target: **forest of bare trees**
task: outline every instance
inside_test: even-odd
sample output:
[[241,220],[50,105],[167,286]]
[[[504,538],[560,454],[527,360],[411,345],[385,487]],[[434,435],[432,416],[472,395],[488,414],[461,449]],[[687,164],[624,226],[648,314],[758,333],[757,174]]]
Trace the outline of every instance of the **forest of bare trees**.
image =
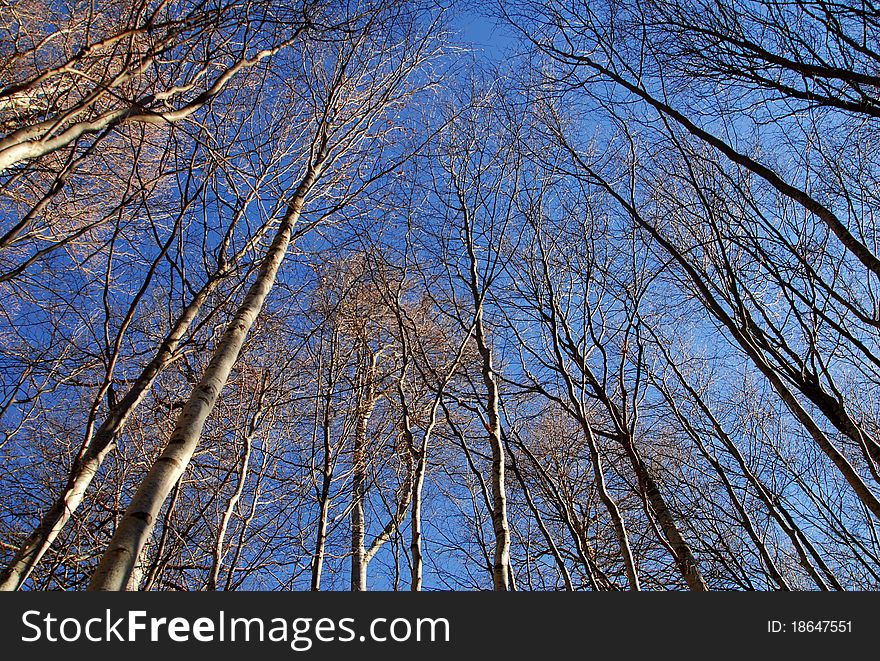
[[495,4],[407,0],[0,0],[0,589],[5,590],[819,590],[880,590],[880,222],[880,6],[865,0],[496,0]]

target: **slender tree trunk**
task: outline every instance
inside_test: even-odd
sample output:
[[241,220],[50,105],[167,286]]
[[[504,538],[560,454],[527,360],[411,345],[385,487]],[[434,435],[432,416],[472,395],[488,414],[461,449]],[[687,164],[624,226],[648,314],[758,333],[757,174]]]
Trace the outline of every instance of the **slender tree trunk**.
[[482,320],[482,310],[478,310],[475,328],[475,336],[478,350],[482,359],[481,373],[486,390],[487,433],[492,455],[491,484],[493,529],[495,534],[495,548],[493,566],[493,583],[495,591],[507,591],[511,588],[509,571],[510,555],[510,534],[507,513],[505,478],[505,455],[501,436],[498,388],[492,365],[492,353],[484,335]]
[[201,379],[181,411],[176,426],[166,447],[140,485],[102,558],[89,586],[90,590],[123,590],[133,568],[134,562],[153,529],[158,514],[173,486],[186,469],[200,439],[205,422],[225,384],[247,336],[273,285],[289,244],[293,227],[299,218],[307,196],[320,174],[321,162],[310,164],[290,203],[256,277],[241,306],[226,329]]
[[692,591],[708,591],[709,587],[700,570],[689,544],[685,540],[651,471],[635,450],[631,439],[625,442],[627,453],[638,478],[643,493],[652,513],[656,517],[664,536],[668,542],[677,566],[686,582]]
[[[437,415],[446,382],[459,362],[463,344],[453,366],[438,390],[432,404],[428,425],[425,430],[419,449],[415,448],[415,440],[410,428],[407,434],[415,459],[415,464],[413,468],[410,509],[411,523],[411,533],[410,548],[412,559],[410,591],[421,591],[423,581],[422,524],[421,516],[422,504],[422,496],[427,468],[427,456],[433,431],[437,423]],[[407,418],[407,428],[409,423]]]
[[322,472],[322,480],[319,498],[319,504],[320,508],[313,561],[312,565],[311,590],[316,591],[320,590],[331,501],[330,494],[334,469],[333,452],[331,444],[331,422],[335,361],[336,335],[335,331],[331,346],[329,373],[327,388],[324,398],[322,421],[323,461]]
[[[527,504],[535,519],[537,525],[544,538],[553,557],[567,590],[572,592],[574,589],[570,573],[550,532],[546,526],[538,508],[535,503],[530,491],[518,466],[515,455],[508,445],[508,449],[511,459],[511,466],[526,499]],[[597,585],[591,571],[588,574],[593,591],[597,590]]]
[[373,353],[370,357],[362,385],[362,399],[357,411],[357,420],[354,437],[353,456],[351,530],[351,591],[367,591],[367,566],[365,544],[365,531],[364,504],[366,488],[366,477],[367,463],[366,459],[368,423],[376,402],[376,386],[375,382],[378,354]]
[[62,492],[43,516],[40,523],[24,542],[0,578],[0,591],[17,590],[28,577],[77,509],[108,453],[112,450],[128,419],[147,394],[158,376],[173,360],[180,343],[200,311],[202,306],[220,281],[220,277],[212,277],[202,288],[180,314],[157,352],[116,406],[112,409],[74,463],[69,474],[67,484]]
[[417,450],[414,446],[415,440],[407,421],[407,435],[415,461],[413,468],[412,477],[410,509],[411,523],[411,533],[410,548],[412,559],[410,591],[420,591],[423,583],[422,524],[421,516],[422,504],[422,497],[427,467],[427,455],[433,431],[437,423],[437,414],[442,396],[442,389],[445,385],[445,380],[437,393],[432,405],[429,422],[422,437],[421,445]]
[[238,483],[236,489],[227,502],[218,530],[217,537],[213,551],[211,568],[206,586],[207,591],[216,591],[218,583],[224,555],[225,536],[234,511],[243,493],[248,473],[253,440],[259,425],[260,412],[257,412],[251,422],[245,439],[241,457],[238,478]]
[[413,487],[413,496],[411,506],[411,536],[410,547],[412,559],[411,578],[411,591],[421,591],[423,582],[422,526],[421,510],[422,506],[422,493],[424,482],[424,470],[416,471]]
[[785,384],[784,380],[767,361],[761,351],[748,335],[749,329],[744,329],[724,310],[696,268],[681,251],[676,248],[657,228],[643,218],[636,208],[625,200],[612,186],[589,169],[590,176],[616,199],[638,225],[646,230],[658,243],[682,268],[701,296],[701,302],[710,313],[727,328],[734,339],[765,377],[783,401],[813,439],[818,446],[839,470],[857,496],[876,519],[880,520],[880,502],[845,455],[837,448]]
[[352,484],[351,539],[351,572],[350,587],[352,591],[366,591],[366,570],[364,542],[365,538],[365,529],[363,504],[365,492],[364,444],[365,440],[356,433],[354,445],[354,464]]
[[329,485],[331,477],[326,473],[323,480],[315,551],[312,567],[311,588],[312,592],[321,590],[321,578],[323,567],[329,515],[330,500],[329,497]]
[[581,425],[587,439],[596,486],[600,497],[611,518],[620,546],[630,590],[637,591],[641,589],[636,565],[624,519],[616,502],[607,489],[602,457],[591,426],[585,419],[580,419]]
[[[468,329],[467,334],[458,347],[455,357],[446,367],[445,373],[438,383],[430,409],[428,423],[423,433],[418,448],[413,430],[410,409],[404,388],[404,383],[412,355],[407,333],[407,325],[402,314],[401,291],[398,288],[395,310],[403,353],[400,377],[397,384],[397,391],[402,413],[402,426],[408,453],[408,466],[410,486],[408,503],[400,502],[404,509],[410,507],[411,527],[410,548],[412,565],[410,591],[420,591],[423,583],[422,524],[421,514],[422,506],[422,495],[427,468],[427,456],[432,436],[438,420],[438,414],[446,385],[461,365],[463,355],[469,342],[473,328]],[[405,511],[398,510],[404,516]],[[402,522],[402,516],[396,525]]]
[[[412,558],[411,579],[410,591],[420,591],[423,583],[422,524],[421,516],[422,504],[422,497],[427,467],[427,455],[433,431],[437,423],[437,415],[446,381],[445,379],[439,389],[432,404],[429,421],[422,438],[420,447],[416,450],[414,436],[409,425],[408,416],[406,421],[407,435],[412,453],[415,457],[412,475],[410,510],[411,522],[411,532],[410,549]],[[461,348],[455,363],[457,366],[461,353]],[[452,375],[451,369],[447,379]]]
[[495,546],[492,575],[494,590],[499,591],[510,591],[509,563],[510,559],[510,534],[507,513],[505,478],[505,455],[501,435],[499,393],[496,378],[494,373],[492,352],[486,338],[483,322],[483,309],[485,290],[481,290],[477,259],[470,216],[467,212],[467,208],[463,204],[465,211],[464,227],[465,235],[465,245],[469,259],[469,285],[474,307],[474,337],[481,360],[481,374],[486,391],[485,411],[487,419],[485,424],[492,457],[491,479],[492,517],[495,540]]

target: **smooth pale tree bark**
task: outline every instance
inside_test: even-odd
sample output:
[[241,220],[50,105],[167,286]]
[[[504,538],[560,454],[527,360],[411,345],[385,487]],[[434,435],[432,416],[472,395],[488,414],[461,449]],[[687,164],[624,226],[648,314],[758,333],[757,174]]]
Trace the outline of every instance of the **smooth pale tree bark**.
[[[410,511],[411,521],[411,536],[410,541],[411,563],[411,591],[421,591],[423,582],[423,569],[424,561],[422,549],[422,497],[427,469],[427,457],[433,433],[438,421],[438,411],[446,383],[457,368],[464,345],[460,349],[453,367],[440,385],[432,403],[428,423],[423,433],[418,448],[408,419],[405,421],[407,438],[415,458],[415,464],[413,470]],[[403,400],[402,390],[400,395]]]
[[401,406],[402,412],[401,428],[404,442],[402,450],[406,470],[404,479],[396,499],[396,507],[389,520],[364,553],[364,572],[371,561],[382,547],[399,529],[407,514],[413,497],[416,467],[413,460],[415,455],[414,440],[410,418],[410,412],[403,388],[403,384],[407,371],[409,362],[406,343],[402,341],[404,356],[401,361],[402,365],[396,388]]
[[[412,408],[407,398],[404,386],[411,365],[419,366],[413,354],[419,343],[410,341],[410,328],[417,338],[418,330],[407,315],[403,301],[403,285],[406,270],[393,296],[392,308],[397,322],[398,338],[401,348],[401,367],[397,385],[397,394],[402,413],[401,420],[402,431],[412,465],[409,469],[409,488],[405,499],[400,499],[396,516],[375,540],[368,553],[375,553],[377,541],[386,541],[402,522],[408,507],[410,512],[411,591],[421,591],[423,582],[422,521],[422,496],[427,469],[427,457],[433,434],[438,422],[438,413],[446,386],[461,366],[464,353],[472,337],[473,327],[469,329],[459,344],[453,359],[444,368],[433,392],[427,423],[418,442],[412,423]],[[423,370],[421,375],[425,377],[430,370]],[[418,349],[424,356],[424,347]]]
[[495,537],[495,546],[493,566],[493,583],[495,591],[507,591],[511,589],[510,574],[510,532],[507,511],[507,504],[505,478],[505,456],[501,433],[499,389],[493,366],[493,355],[485,334],[483,319],[483,302],[476,289],[476,258],[473,252],[473,246],[469,245],[468,249],[472,256],[471,277],[475,303],[477,307],[474,326],[474,337],[481,360],[481,375],[486,391],[485,407],[487,436],[491,450],[492,461],[491,474],[492,518]]
[[325,452],[324,464],[322,474],[322,482],[319,496],[320,500],[320,505],[314,556],[312,565],[311,590],[318,592],[321,588],[321,581],[325,552],[326,541],[328,533],[329,511],[331,505],[330,488],[332,481],[332,469],[333,465],[329,441],[324,444]]
[[637,591],[641,589],[638,574],[638,570],[632,550],[626,525],[617,503],[611,495],[607,487],[602,457],[592,428],[583,415],[578,414],[578,421],[584,433],[589,449],[594,479],[599,496],[611,519],[619,543],[630,590]]
[[[411,570],[411,591],[421,591],[423,583],[423,569],[424,561],[422,549],[422,495],[425,477],[424,460],[425,453],[417,458],[417,467],[413,482],[413,493],[411,505],[411,531],[410,548],[412,565]],[[428,446],[423,443],[422,447],[426,450]]]
[[[362,591],[366,589],[366,580],[369,564],[386,542],[390,540],[403,522],[410,507],[413,491],[414,468],[412,458],[412,434],[409,424],[408,413],[404,413],[403,434],[407,444],[405,448],[406,456],[406,474],[398,496],[396,500],[397,504],[388,522],[367,547],[365,543],[365,530],[361,536],[364,549],[359,559],[357,589]],[[312,575],[311,590],[316,591],[320,590],[320,585],[331,500],[329,496],[330,485],[333,475],[334,458],[329,436],[329,425],[324,425],[323,437],[324,445],[324,456],[323,477],[319,492],[320,503],[316,547],[312,565]],[[361,474],[357,479],[362,485],[366,476]],[[363,529],[363,519],[358,523]],[[324,415],[328,414],[326,405]],[[378,399],[373,393],[374,400]]]
[[[590,456],[594,480],[599,496],[611,519],[618,541],[630,590],[637,591],[641,589],[635,560],[626,525],[617,503],[608,490],[605,477],[605,470],[601,453],[592,428],[580,409],[580,401],[577,400],[576,418],[586,438]],[[570,397],[574,395],[572,390]]]
[[[144,399],[161,373],[177,359],[179,347],[205,303],[224,280],[237,270],[236,264],[264,235],[265,227],[258,232],[233,256],[224,260],[216,272],[211,275],[180,313],[152,359],[143,369],[124,396],[111,408],[103,422],[83,446],[70,471],[65,487],[44,515],[36,528],[19,548],[13,559],[0,576],[0,591],[8,591],[20,588],[78,508],[107,455],[112,451],[128,420]],[[224,239],[223,250],[228,246]]]
[[352,463],[351,548],[351,579],[350,583],[352,591],[367,591],[367,563],[365,545],[365,536],[366,532],[364,512],[364,503],[366,491],[367,471],[367,437],[369,421],[378,399],[376,377],[379,352],[370,352],[369,358],[361,378],[361,397],[356,410],[357,419],[354,433]]
[[[319,513],[312,567],[311,584],[311,591],[320,591],[329,519],[329,514],[332,503],[330,493],[335,465],[335,458],[331,440],[331,429],[333,409],[333,399],[335,384],[335,373],[338,342],[338,330],[333,329],[330,345],[330,357],[327,384],[323,399],[322,424],[322,439],[323,453],[320,490],[318,494],[319,502]],[[318,387],[320,391],[321,366],[319,363],[319,382]]]
[[[433,433],[438,421],[438,412],[446,384],[460,363],[461,357],[465,344],[463,343],[451,368],[437,390],[431,406],[428,422],[418,447],[416,447],[415,436],[410,425],[408,413],[405,422],[405,433],[415,458],[415,464],[413,470],[410,508],[411,524],[411,538],[410,542],[411,562],[411,591],[421,591],[423,582],[422,521],[421,515],[423,499],[422,495],[427,471],[427,457]],[[403,401],[404,396],[401,389],[400,396]]]
[[217,589],[225,551],[225,539],[229,524],[244,491],[250,465],[253,443],[263,415],[262,405],[266,390],[262,390],[258,403],[258,408],[249,422],[243,444],[236,488],[228,500],[220,522],[212,555],[212,563],[205,590],[213,591]]
[[146,570],[144,554],[143,554],[136,564],[127,584],[125,590],[131,592],[135,592],[140,590],[146,574]]
[[329,447],[325,446],[328,452],[325,456],[324,469],[322,476],[322,483],[320,495],[320,508],[312,569],[311,586],[311,591],[319,591],[321,587],[321,581],[325,552],[326,541],[328,533],[329,513],[331,502],[329,491],[332,480],[332,464]]
[[220,282],[221,277],[213,277],[203,286],[178,317],[154,357],[146,366],[120,401],[109,413],[72,466],[65,488],[42,518],[39,524],[22,545],[0,579],[0,591],[17,590],[30,574],[75,512],[106,457],[112,450],[128,419],[147,394],[160,373],[174,361],[179,346],[205,302]]
[[491,452],[491,513],[495,543],[492,571],[494,590],[507,591],[511,589],[510,563],[510,549],[511,541],[507,510],[505,478],[505,454],[501,431],[499,387],[493,364],[493,352],[486,335],[484,320],[485,283],[481,283],[478,271],[478,259],[476,255],[472,215],[465,202],[462,189],[458,187],[457,192],[464,216],[462,226],[468,261],[467,285],[473,305],[473,334],[480,361],[480,372],[485,390],[484,410],[485,414],[484,423]]
[[[155,551],[151,553],[150,545],[145,545],[142,549],[126,590],[131,591],[151,591],[168,565],[169,558],[166,554],[166,549],[169,541],[170,525],[178,503],[181,491],[181,480],[178,480],[173,487],[168,504],[163,514],[163,524],[161,534],[155,545]],[[147,576],[141,580],[134,580],[138,574]],[[181,534],[185,538],[189,531],[184,529]],[[151,562],[147,556],[154,556]]]
[[410,360],[411,345],[407,337],[406,323],[402,311],[399,291],[395,309],[404,357],[397,389],[402,412],[402,425],[409,452],[414,460],[410,479],[411,483],[408,502],[400,504],[410,508],[411,591],[418,591],[422,589],[424,559],[422,549],[422,496],[427,470],[427,457],[434,431],[438,423],[438,414],[446,386],[461,366],[464,352],[470,341],[473,331],[473,327],[469,329],[459,346],[453,359],[446,367],[434,392],[427,423],[418,442],[412,424],[411,408],[404,392],[403,383]]
[[174,485],[186,469],[200,439],[204,425],[226,383],[247,336],[273,286],[290,241],[293,229],[303,210],[307,196],[317,181],[327,156],[325,140],[317,158],[310,163],[281,221],[276,235],[242,304],[225,330],[203,375],[182,410],[166,447],[138,488],[92,578],[88,590],[123,590],[139,554],[151,534],[160,510]]
[[[32,124],[22,126],[0,138],[0,174],[21,162],[45,156],[70,145],[84,136],[105,132],[109,128],[127,123],[138,122],[162,125],[180,121],[193,115],[221,93],[239,73],[260,63],[296,41],[306,24],[295,29],[292,37],[275,46],[244,55],[226,65],[204,90],[183,103],[179,100],[188,92],[197,89],[215,65],[212,61],[190,75],[190,79],[177,81],[166,89],[158,89],[137,99],[124,101],[126,87],[150,70],[172,48],[177,37],[172,30],[165,39],[152,44],[152,52],[139,57],[133,51],[122,71],[96,82],[95,86],[85,97],[68,107],[62,107],[51,118]],[[62,67],[42,72],[28,84],[33,89],[51,82],[53,77],[68,75],[83,63],[74,59]],[[105,48],[115,49],[121,40],[133,37],[135,32],[148,33],[148,26],[139,26],[108,41],[89,45],[80,55]],[[110,102],[119,106],[100,112],[96,111]],[[0,247],[6,247],[9,237],[5,237]],[[174,102],[181,103],[177,108],[169,107]],[[16,93],[28,92],[26,88]]]

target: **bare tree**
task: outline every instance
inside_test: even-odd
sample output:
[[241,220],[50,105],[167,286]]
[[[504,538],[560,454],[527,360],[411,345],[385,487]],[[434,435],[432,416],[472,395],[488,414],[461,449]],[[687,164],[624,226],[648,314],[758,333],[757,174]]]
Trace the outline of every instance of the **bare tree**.
[[[134,563],[151,531],[158,512],[195,450],[204,424],[229,374],[247,335],[273,285],[291,238],[293,228],[303,210],[307,198],[327,169],[350,154],[363,139],[375,140],[374,123],[401,102],[408,74],[431,52],[422,41],[406,45],[401,56],[397,44],[386,41],[378,22],[384,13],[381,9],[358,20],[331,56],[327,79],[309,87],[317,100],[313,112],[315,127],[302,176],[292,194],[273,241],[264,257],[257,275],[242,304],[214,351],[212,359],[179,416],[175,429],[164,452],[140,486],[102,559],[91,584],[91,589],[121,589],[127,581]],[[318,72],[318,60],[313,65]]]

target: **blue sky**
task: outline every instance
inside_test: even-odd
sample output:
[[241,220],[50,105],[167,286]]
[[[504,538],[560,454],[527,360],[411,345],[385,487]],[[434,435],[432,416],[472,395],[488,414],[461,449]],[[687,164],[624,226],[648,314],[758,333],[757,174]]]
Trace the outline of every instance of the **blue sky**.
[[509,27],[503,25],[495,18],[488,16],[487,10],[472,6],[463,11],[457,12],[453,22],[453,28],[459,33],[461,40],[476,47],[478,51],[491,60],[499,60],[514,42]]

